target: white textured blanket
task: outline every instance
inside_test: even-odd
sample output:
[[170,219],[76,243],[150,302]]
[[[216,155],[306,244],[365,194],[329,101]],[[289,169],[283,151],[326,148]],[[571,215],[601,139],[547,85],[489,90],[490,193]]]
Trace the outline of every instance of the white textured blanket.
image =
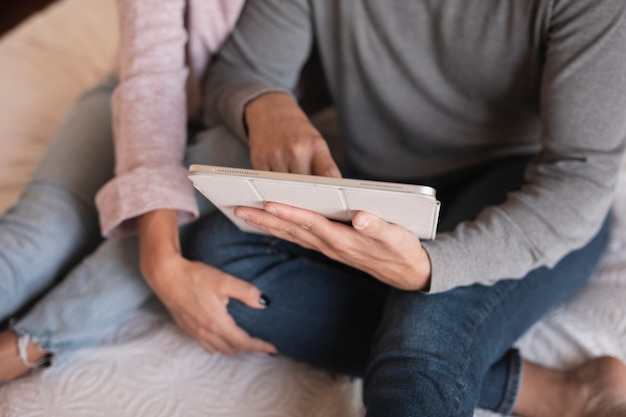
[[[100,416],[158,417],[189,416],[259,416],[356,417],[364,414],[360,399],[360,381],[331,375],[286,359],[255,355],[232,357],[205,354],[196,344],[175,327],[161,308],[154,303],[139,311],[111,335],[107,344],[68,355],[53,368],[0,387],[0,417],[47,416],[79,417]],[[49,138],[77,95],[110,71],[117,40],[115,0],[62,0],[51,8],[29,20],[0,41],[0,212],[4,211],[16,198],[29,177]],[[520,340],[519,345],[527,358],[550,366],[565,367],[577,364],[592,356],[610,354],[626,359],[626,167],[620,182],[610,247],[591,285],[572,301],[546,317]],[[478,410],[477,417],[491,414]]]

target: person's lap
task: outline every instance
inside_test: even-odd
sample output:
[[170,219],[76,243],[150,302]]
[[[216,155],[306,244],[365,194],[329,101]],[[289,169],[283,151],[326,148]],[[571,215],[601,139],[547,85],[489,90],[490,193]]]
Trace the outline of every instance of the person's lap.
[[[438,295],[425,295],[392,290],[360,272],[328,260],[322,256],[277,239],[239,233],[221,215],[212,215],[182,230],[183,237],[192,234],[192,241],[185,247],[188,253],[258,285],[272,300],[271,307],[262,311],[252,310],[234,301],[230,303],[229,309],[239,323],[252,334],[275,343],[283,353],[324,368],[356,375],[366,375],[370,413],[386,399],[377,400],[370,387],[381,387],[377,380],[385,380],[386,365],[399,347],[408,345],[416,353],[408,356],[407,370],[438,362],[428,359],[430,354],[443,355],[448,378],[441,378],[442,383],[458,384],[449,380],[459,376],[459,358],[464,359],[465,386],[457,400],[466,404],[479,399],[494,403],[504,397],[505,387],[484,391],[483,377],[506,384],[511,370],[498,364],[498,360],[513,362],[515,357],[506,354],[514,340],[548,309],[572,295],[585,283],[601,250],[603,240],[600,236],[585,250],[573,255],[562,271],[536,271],[537,280],[504,281],[491,287],[470,286]],[[83,322],[87,329],[96,322],[111,325],[151,295],[139,272],[135,238],[109,240],[81,263],[39,303],[29,321],[41,329],[49,325],[34,318],[43,316],[52,317],[69,312],[75,314],[96,297],[94,319]],[[466,181],[470,177],[472,186],[431,183],[440,190],[439,197],[443,202],[441,226],[448,230],[458,222],[474,216],[485,205],[499,203],[508,191],[520,185],[526,159],[520,158],[491,168],[455,176]],[[236,166],[249,166],[246,147],[224,129],[217,127],[201,134],[188,151],[188,162]],[[70,320],[70,335],[76,343],[62,342],[66,347],[95,342],[99,334],[91,332],[83,340],[77,326]],[[121,305],[111,301],[125,288],[131,289]],[[444,335],[450,332],[464,343],[449,343]],[[201,196],[198,201],[205,213],[213,209]],[[78,291],[77,304],[67,303],[67,295]],[[117,273],[116,285],[98,285]],[[101,180],[86,185],[95,194]],[[371,357],[369,346],[377,327],[378,331]],[[467,338],[468,329],[473,329],[479,337]],[[428,334],[430,338],[418,338],[413,345],[415,334]],[[416,383],[423,395],[428,395],[421,383]],[[38,175],[46,179],[46,170],[41,168]],[[391,369],[398,369],[398,362],[393,359]],[[410,381],[420,372],[409,372]],[[506,324],[502,319],[502,312],[508,314]],[[458,355],[456,362],[450,359],[454,352]],[[413,317],[431,317],[440,319],[417,319]],[[386,391],[387,395],[396,396],[397,392]],[[77,180],[73,174],[67,183]],[[566,278],[571,271],[575,277]]]
[[[388,412],[398,406],[397,415],[445,415],[442,408],[454,415],[472,415],[475,406],[507,413],[511,412],[516,398],[520,375],[519,356],[510,350],[516,340],[548,311],[572,297],[586,285],[606,244],[610,221],[606,221],[599,234],[584,248],[568,255],[552,269],[538,268],[522,279],[501,281],[491,286],[474,285],[432,295],[390,290],[382,321],[374,340],[366,381],[365,394],[370,401],[369,410],[375,412],[378,405],[384,405],[383,411]],[[414,386],[412,401],[401,402],[398,393],[383,388],[392,382],[401,386],[405,381]],[[428,377],[419,379],[420,384],[410,383],[416,375],[427,371]],[[438,409],[428,410],[426,404],[437,404]],[[412,407],[418,413],[411,414]]]
[[214,214],[199,221],[185,251],[189,259],[196,259],[215,266],[237,277],[253,283],[270,299],[269,308],[262,310],[252,309],[235,300],[229,301],[228,309],[239,325],[252,335],[274,343],[283,354],[328,370],[355,375],[363,375],[368,355],[367,348],[382,312],[386,287],[363,273],[327,259],[317,253],[273,237],[241,233],[222,214]]
[[[274,238],[240,233],[221,215],[214,215],[200,221],[189,249],[190,256],[208,262],[257,285],[273,302],[267,310],[255,311],[233,301],[228,308],[239,324],[252,334],[274,343],[282,354],[331,370],[366,376],[365,396],[369,413],[376,416],[378,406],[389,416],[389,403],[397,405],[396,415],[425,415],[406,401],[422,407],[432,403],[470,410],[479,404],[487,408],[511,408],[519,375],[519,357],[509,352],[514,341],[548,310],[576,293],[587,281],[603,248],[608,227],[587,247],[570,255],[553,270],[541,268],[522,280],[506,280],[490,287],[475,285],[432,295],[389,289],[364,274],[329,260],[318,254]],[[449,230],[460,221],[473,218],[484,206],[503,201],[507,192],[520,186],[528,156],[504,160],[482,169],[459,173],[440,182],[436,179],[430,184],[442,190],[442,227]]]

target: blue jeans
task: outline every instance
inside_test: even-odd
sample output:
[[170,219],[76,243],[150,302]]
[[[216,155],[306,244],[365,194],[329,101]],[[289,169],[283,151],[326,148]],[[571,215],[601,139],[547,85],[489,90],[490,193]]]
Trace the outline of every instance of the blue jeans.
[[[80,97],[52,140],[33,177],[16,204],[0,218],[0,323],[12,319],[12,329],[19,335],[26,334],[35,339],[46,350],[58,354],[97,343],[127,315],[154,295],[141,276],[138,258],[138,242],[136,237],[101,240],[94,195],[114,174],[114,158],[110,106],[110,97],[117,83],[115,77],[110,77]],[[241,166],[249,166],[247,148],[220,126],[194,135],[194,141],[188,146],[186,162]],[[205,198],[198,196],[198,203],[203,214],[214,209]],[[180,231],[183,238],[189,228],[185,227]]]
[[[540,268],[517,280],[503,280],[492,286],[472,285],[433,295],[391,289],[361,272],[332,261],[317,253],[272,237],[241,233],[223,216],[215,214],[200,220],[186,250],[189,256],[212,264],[259,287],[272,301],[266,310],[254,310],[232,300],[228,309],[239,324],[251,334],[274,343],[282,354],[330,370],[365,377],[364,398],[368,416],[472,416],[476,406],[507,414],[512,411],[517,395],[521,374],[521,357],[512,345],[527,329],[548,311],[574,295],[588,282],[606,243],[609,226],[608,218],[596,237],[583,248],[570,254],[552,269]],[[441,229],[450,229],[460,221],[474,217],[483,206],[503,201],[507,191],[519,188],[529,156],[510,158],[474,169],[423,181],[437,187],[442,204]]]

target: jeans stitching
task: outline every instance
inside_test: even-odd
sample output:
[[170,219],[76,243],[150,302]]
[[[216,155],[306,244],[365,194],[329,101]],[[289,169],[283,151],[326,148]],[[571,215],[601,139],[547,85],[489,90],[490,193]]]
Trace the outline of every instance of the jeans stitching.
[[[468,383],[467,373],[473,360],[469,354],[473,349],[475,341],[475,336],[478,330],[487,317],[491,314],[497,305],[500,305],[505,297],[516,289],[521,280],[517,280],[514,285],[509,286],[506,291],[498,290],[499,294],[497,298],[494,297],[493,301],[488,305],[483,303],[482,315],[474,321],[473,331],[469,335],[469,342],[464,350],[464,353],[467,358],[463,368],[463,375],[462,394],[466,390]],[[461,401],[456,411],[460,411],[463,403]],[[498,289],[497,285],[490,287],[493,289]]]
[[511,356],[509,363],[509,375],[507,379],[507,387],[505,391],[505,395],[501,405],[496,411],[501,414],[509,415],[511,413],[514,406],[517,395],[521,373],[521,359],[516,350]]

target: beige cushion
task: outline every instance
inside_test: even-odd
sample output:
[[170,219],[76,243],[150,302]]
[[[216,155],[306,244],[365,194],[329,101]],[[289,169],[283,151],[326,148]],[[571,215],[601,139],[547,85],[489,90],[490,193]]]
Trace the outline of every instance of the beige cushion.
[[118,39],[117,18],[115,0],[61,0],[29,19],[0,39],[0,178],[0,212],[4,211],[17,199],[20,191],[28,180],[48,141],[77,96],[112,70]]

